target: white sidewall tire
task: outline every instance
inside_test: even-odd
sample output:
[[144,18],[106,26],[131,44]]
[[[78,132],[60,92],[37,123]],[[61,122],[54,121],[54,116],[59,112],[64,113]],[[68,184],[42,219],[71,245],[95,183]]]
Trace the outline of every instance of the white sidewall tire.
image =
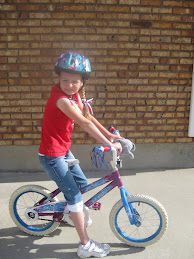
[[[26,185],[24,186],[23,186],[14,191],[10,198],[9,205],[9,209],[10,215],[15,224],[19,227],[18,228],[25,232],[25,233],[36,236],[43,236],[51,233],[59,226],[60,222],[54,222],[52,226],[44,231],[33,231],[26,228],[21,224],[20,223],[17,219],[14,212],[14,203],[18,196],[23,193],[31,191],[40,193],[47,197],[50,197],[51,192],[47,189],[41,186],[37,185]],[[51,200],[56,202],[59,200],[55,197]]]
[[128,245],[136,247],[145,247],[153,244],[157,242],[164,234],[167,229],[168,225],[168,217],[166,212],[164,208],[158,201],[151,197],[143,195],[137,195],[139,194],[135,195],[131,195],[126,198],[128,198],[128,202],[133,202],[140,201],[150,204],[158,210],[162,218],[162,226],[161,230],[156,237],[149,241],[140,243],[130,241],[121,236],[118,232],[115,225],[115,217],[118,211],[123,205],[122,200],[120,200],[117,202],[116,202],[111,211],[109,217],[109,221],[110,227],[113,233],[119,240]]

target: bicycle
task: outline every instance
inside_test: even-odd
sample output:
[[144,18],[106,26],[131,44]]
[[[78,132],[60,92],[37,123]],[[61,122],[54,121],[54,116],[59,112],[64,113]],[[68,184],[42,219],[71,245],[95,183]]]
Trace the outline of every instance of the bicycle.
[[[98,200],[110,192],[113,188],[118,187],[120,190],[121,199],[117,201],[110,212],[109,219],[110,227],[113,233],[119,240],[128,245],[138,247],[143,247],[154,244],[156,242],[163,236],[168,226],[168,216],[163,206],[155,199],[149,196],[136,194],[134,195],[129,195],[123,186],[117,166],[122,164],[119,156],[117,156],[117,151],[109,146],[102,146],[93,148],[91,157],[94,164],[101,168],[104,164],[107,168],[107,162],[104,158],[104,154],[108,152],[112,154],[112,160],[109,161],[112,167],[112,173],[109,174],[96,181],[95,181],[80,189],[81,193],[83,194],[100,186],[109,183],[106,186],[88,200],[85,203],[86,208],[92,208],[100,211],[101,205]],[[70,215],[66,210],[67,201],[58,201],[56,196],[61,192],[58,188],[52,192],[42,186],[36,185],[26,185],[15,190],[10,199],[9,208],[12,219],[21,230],[31,235],[39,236],[43,236],[51,233],[58,227],[64,216],[70,224],[72,223]],[[67,161],[71,165],[78,163],[78,159]],[[134,146],[132,142],[130,142],[131,146],[130,148],[131,158],[133,158],[131,151],[134,150]],[[114,129],[113,127],[114,134],[120,134]],[[86,215],[88,210],[85,210]]]

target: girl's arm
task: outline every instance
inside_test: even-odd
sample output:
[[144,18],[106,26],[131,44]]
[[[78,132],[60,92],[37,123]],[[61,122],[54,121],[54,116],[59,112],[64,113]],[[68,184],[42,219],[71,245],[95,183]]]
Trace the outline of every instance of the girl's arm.
[[106,138],[112,142],[117,139],[123,139],[122,137],[111,133],[102,125],[97,121],[97,119],[92,116],[91,115],[91,120],[94,124],[105,137],[106,135]]
[[[115,135],[111,133],[105,128],[104,128],[102,124],[100,124],[96,118],[91,115],[89,116],[91,116],[91,120],[98,129],[109,141],[113,142],[114,140],[122,138],[123,140],[123,138],[117,135]],[[79,93],[78,96],[78,105],[81,111],[83,110],[83,104],[81,100]]]
[[113,143],[106,138],[101,132],[92,120],[91,121],[87,119],[80,113],[74,107],[70,102],[69,100],[65,98],[62,98],[57,101],[56,106],[67,116],[73,120],[83,129],[97,140],[104,145],[109,145],[113,146],[117,149],[119,153],[122,152],[122,148],[120,144],[121,143]]

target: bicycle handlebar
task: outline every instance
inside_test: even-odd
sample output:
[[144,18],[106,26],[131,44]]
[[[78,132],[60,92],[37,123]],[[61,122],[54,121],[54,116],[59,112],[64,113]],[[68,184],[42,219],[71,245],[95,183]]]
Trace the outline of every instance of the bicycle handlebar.
[[120,136],[120,133],[118,129],[117,131],[113,125],[112,125],[108,127],[108,131],[112,133],[113,134]]
[[94,150],[96,153],[107,152],[108,152],[108,153],[112,151],[113,147],[109,146],[111,145],[107,145],[105,146],[95,147]]
[[[117,152],[116,148],[112,147],[114,146],[107,145],[105,146],[95,147],[93,150],[93,155],[94,153],[93,159],[91,156],[91,158],[94,164],[96,165],[96,158],[94,158],[96,156],[99,158],[97,159],[101,159],[101,165],[107,162],[104,160],[104,156],[103,153],[108,153],[112,152],[112,161],[110,161],[110,165],[111,164],[113,168],[116,168],[117,162],[117,160],[120,161]],[[132,159],[134,159],[134,154],[130,151],[135,151],[136,148],[134,143],[127,139],[120,139],[120,138],[114,141],[115,142],[119,142],[121,145],[123,149],[121,154],[119,155],[124,156],[128,156]],[[110,126],[109,126],[108,130],[113,134],[120,136],[120,135],[119,131],[115,129],[113,125],[112,125]],[[95,163],[94,161],[95,159]]]
[[[108,152],[107,153],[113,152],[112,153],[112,161],[110,161],[110,165],[111,163],[112,167],[118,169],[116,168],[117,160],[117,152],[116,148],[113,147],[109,145],[107,145],[105,146],[95,147],[93,150],[94,154],[95,152],[96,154],[101,161],[100,162],[100,169],[101,167],[101,163],[106,163],[103,156],[102,157],[102,153]],[[96,165],[97,168],[97,163],[93,163]],[[94,162],[93,159],[91,160]]]
[[[97,154],[103,152],[110,152],[115,150],[115,151],[117,150],[113,147],[109,145],[105,145],[107,146],[95,147],[94,150]],[[108,131],[112,133],[113,134],[120,136],[120,133],[118,129],[117,131],[113,125],[111,125],[108,127]],[[117,152],[113,152],[114,155],[118,153]]]

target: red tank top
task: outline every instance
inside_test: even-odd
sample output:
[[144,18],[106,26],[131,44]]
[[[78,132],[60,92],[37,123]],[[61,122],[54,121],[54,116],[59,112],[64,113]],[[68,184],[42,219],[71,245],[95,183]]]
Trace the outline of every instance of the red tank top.
[[[56,84],[51,91],[50,97],[46,105],[43,120],[41,137],[41,142],[39,150],[39,153],[48,156],[55,156],[53,157],[63,156],[67,154],[69,149],[71,145],[71,141],[70,139],[74,126],[74,121],[65,115],[56,105],[57,100],[61,98],[65,98],[69,99],[61,89]],[[78,93],[74,95],[73,94],[72,99],[78,104]]]

